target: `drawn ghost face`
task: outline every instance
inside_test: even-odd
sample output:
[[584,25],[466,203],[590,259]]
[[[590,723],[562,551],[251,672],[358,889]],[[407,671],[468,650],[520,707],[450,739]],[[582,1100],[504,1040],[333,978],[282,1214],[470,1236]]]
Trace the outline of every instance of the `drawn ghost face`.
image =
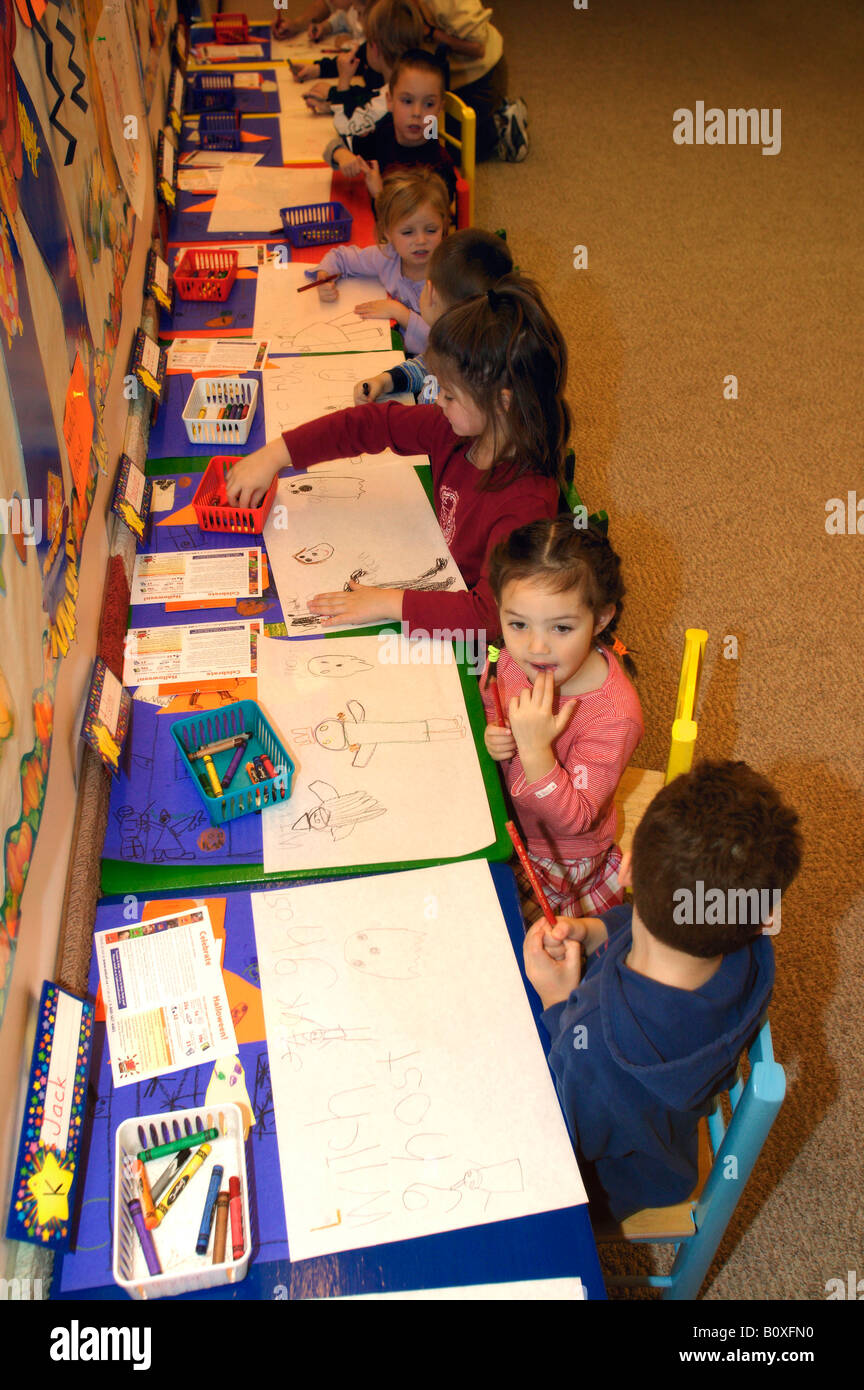
[[344,750],[348,745],[347,735],[342,721],[337,719],[324,721],[316,727],[314,734],[316,742],[322,747],[334,750]]
[[401,928],[373,928],[352,934],[345,943],[344,952],[346,962],[354,969],[363,974],[389,979],[411,979],[420,976],[420,952],[424,934]]
[[329,829],[330,813],[324,806],[319,806],[299,818],[293,825],[292,829],[325,831]]
[[287,478],[287,488],[290,493],[296,495],[309,495],[322,498],[333,497],[359,497],[363,491],[363,479],[330,476],[311,479],[306,477]]
[[338,656],[320,656],[310,659],[308,663],[308,670],[310,674],[318,676],[340,678],[358,674],[363,671],[372,669],[371,664],[355,656],[347,654]]
[[302,564],[310,565],[324,562],[334,554],[333,547],[327,543],[322,542],[312,546],[306,547],[295,553],[293,558]]

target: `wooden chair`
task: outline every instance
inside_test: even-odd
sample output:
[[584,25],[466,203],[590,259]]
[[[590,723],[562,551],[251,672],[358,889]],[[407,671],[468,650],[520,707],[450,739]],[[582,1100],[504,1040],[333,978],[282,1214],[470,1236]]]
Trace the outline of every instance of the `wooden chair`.
[[727,1124],[720,1094],[714,1098],[712,1111],[699,1127],[699,1181],[690,1199],[674,1206],[640,1210],[616,1226],[595,1226],[597,1242],[673,1243],[676,1255],[669,1275],[609,1276],[607,1283],[621,1287],[654,1287],[662,1289],[663,1300],[695,1300],[727,1226],[736,1207],[785,1096],[785,1072],[774,1058],[770,1028],[767,1015],[748,1050],[750,1073],[745,1082],[743,1075],[743,1058],[728,1096],[730,1118]]
[[[469,227],[474,223],[476,128],[476,112],[453,93],[448,91],[445,95],[443,118],[440,132],[443,140],[459,167],[460,174],[457,180],[456,205],[458,230]],[[455,135],[452,128],[454,122],[459,122],[459,136]],[[448,116],[452,126],[448,129]]]
[[665,775],[657,771],[628,767],[623,774],[615,796],[618,818],[617,842],[624,852],[630,848],[634,830],[649,803],[661,788],[681,773],[688,771],[693,760],[698,725],[694,719],[701,670],[708,633],[701,629],[688,629],[685,634],[685,643],[669,752]]

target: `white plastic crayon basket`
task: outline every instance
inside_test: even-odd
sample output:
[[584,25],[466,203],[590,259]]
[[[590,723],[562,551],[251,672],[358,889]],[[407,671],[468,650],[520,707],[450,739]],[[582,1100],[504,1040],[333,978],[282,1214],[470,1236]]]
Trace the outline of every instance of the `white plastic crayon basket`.
[[[154,1299],[241,1281],[246,1275],[251,1252],[250,1223],[242,1112],[237,1105],[225,1103],[212,1108],[203,1107],[124,1120],[116,1130],[113,1239],[113,1277],[132,1299]],[[159,1224],[150,1234],[163,1271],[151,1276],[128,1204],[139,1194],[130,1159],[137,1159],[138,1152],[189,1134],[215,1127],[220,1130],[220,1137],[210,1140],[211,1152]],[[224,1170],[219,1189],[227,1192],[230,1178],[239,1176],[242,1211],[242,1253],[235,1261],[232,1249],[232,1226],[229,1214],[224,1261],[213,1263],[216,1222],[214,1214],[206,1255],[197,1255],[196,1248],[213,1168],[219,1163]],[[147,1162],[146,1171],[152,1189],[174,1155]],[[184,1161],[171,1183],[201,1146],[197,1144],[184,1153]]]
[[[246,444],[256,411],[259,383],[248,378],[226,377],[196,379],[185,406],[182,415],[188,438],[192,443]],[[221,412],[236,406],[246,409],[245,417],[238,419],[218,418]]]

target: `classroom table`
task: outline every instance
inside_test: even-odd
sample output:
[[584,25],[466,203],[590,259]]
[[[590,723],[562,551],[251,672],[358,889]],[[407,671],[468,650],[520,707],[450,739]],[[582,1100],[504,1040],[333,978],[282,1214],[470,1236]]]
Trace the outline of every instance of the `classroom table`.
[[[314,1297],[579,1276],[590,1299],[606,1297],[586,1205],[291,1263],[285,1233],[279,1167],[266,1041],[240,1042],[239,1053],[256,1122],[251,1130],[246,1150],[252,1210],[253,1258],[244,1282],[180,1296],[183,1301]],[[118,1089],[113,1087],[103,1023],[96,1023],[91,1079],[96,1103],[91,1103],[85,1144],[87,1155],[80,1214],[71,1252],[57,1258],[51,1299],[124,1299],[111,1274],[114,1130],[124,1118],[202,1105],[211,1068],[207,1065]],[[205,896],[226,899],[224,969],[251,983],[255,978],[255,940],[249,892],[229,888]],[[523,928],[513,874],[504,864],[489,867],[521,972]],[[97,909],[96,931],[129,925],[128,902],[105,900]],[[543,1047],[548,1052],[549,1041],[539,1021],[540,1001],[525,984]],[[99,967],[92,960],[89,991],[95,996]]]

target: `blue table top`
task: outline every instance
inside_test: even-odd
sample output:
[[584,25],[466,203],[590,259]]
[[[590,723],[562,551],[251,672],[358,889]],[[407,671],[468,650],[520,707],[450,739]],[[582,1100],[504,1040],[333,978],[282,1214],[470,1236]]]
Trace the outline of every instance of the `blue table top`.
[[[338,1295],[580,1276],[590,1299],[606,1297],[586,1205],[293,1263],[288,1259],[278,1155],[266,1041],[240,1042],[239,1051],[256,1120],[246,1148],[252,1218],[253,1257],[247,1277],[242,1283],[180,1296],[183,1301],[258,1300]],[[199,1067],[118,1090],[113,1087],[103,1023],[95,1027],[91,1085],[97,1098],[88,1115],[87,1163],[75,1252],[58,1257],[51,1299],[126,1299],[111,1275],[113,1133],[122,1120],[141,1114],[176,1110],[203,1104],[210,1067]],[[255,941],[250,898],[245,890],[219,889],[208,896],[227,899],[224,968],[250,982],[256,979]],[[523,926],[512,872],[505,865],[489,865],[521,971]],[[96,931],[129,923],[128,903],[105,899],[97,911]],[[540,1001],[524,982],[545,1051],[550,1043],[539,1020]],[[99,981],[95,959],[91,965],[90,989],[94,996]],[[155,893],[147,901],[165,897]]]

